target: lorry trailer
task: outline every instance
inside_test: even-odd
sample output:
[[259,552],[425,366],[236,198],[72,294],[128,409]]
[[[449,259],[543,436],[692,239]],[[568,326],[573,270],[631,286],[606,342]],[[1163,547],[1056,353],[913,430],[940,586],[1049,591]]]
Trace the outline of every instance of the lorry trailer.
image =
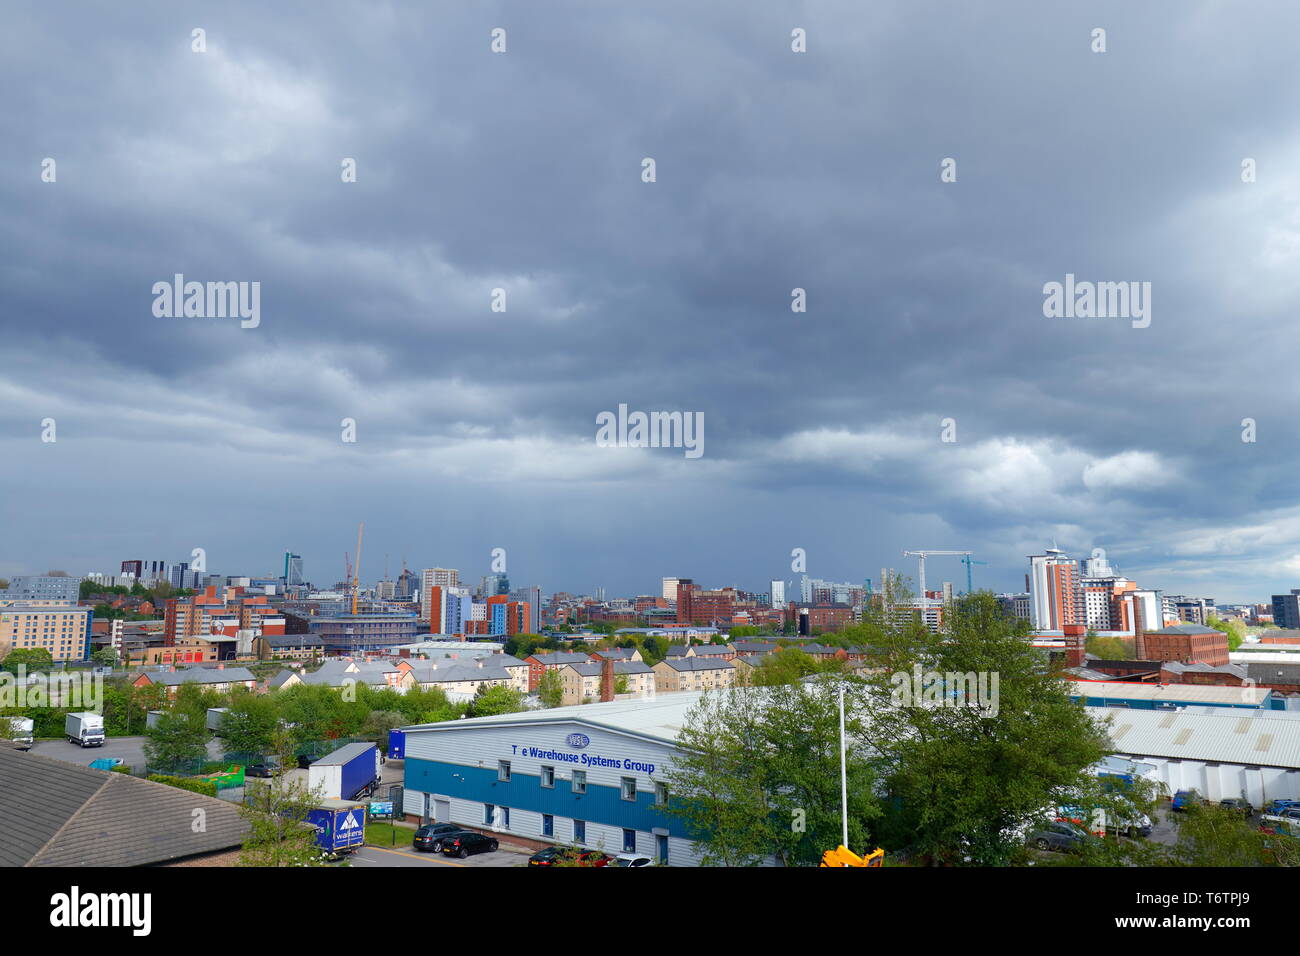
[[91,712],[68,713],[65,720],[65,733],[69,743],[76,743],[83,748],[103,745],[105,740],[104,724],[102,715]]
[[325,799],[307,813],[306,821],[316,828],[316,843],[321,849],[330,854],[349,853],[365,843],[365,805],[351,801]]
[[325,798],[335,800],[354,800],[371,794],[378,788],[381,774],[380,752],[375,744],[360,742],[346,745],[309,765],[308,786]]

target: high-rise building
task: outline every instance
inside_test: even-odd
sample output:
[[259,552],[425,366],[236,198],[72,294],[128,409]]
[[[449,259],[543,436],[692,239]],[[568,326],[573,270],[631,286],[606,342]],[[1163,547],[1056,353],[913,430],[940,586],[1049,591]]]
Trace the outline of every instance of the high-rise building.
[[527,602],[511,601],[508,595],[498,595],[488,599],[486,603],[488,616],[489,634],[495,636],[514,636],[527,631],[529,619],[529,608]]
[[782,607],[786,604],[785,595],[785,581],[772,580],[770,584],[770,598],[772,607]]
[[8,588],[0,591],[0,600],[32,602],[78,602],[80,595],[80,581],[75,578],[59,575],[32,575],[15,577],[10,580]]
[[55,661],[79,661],[89,658],[93,608],[72,606],[63,603],[35,601],[13,602],[4,599],[0,604],[0,659],[7,657],[11,650],[45,648]]
[[405,568],[397,579],[395,591],[395,599],[405,601],[413,599],[418,595],[420,576]]
[[509,581],[506,573],[491,573],[482,576],[479,588],[479,595],[484,601],[488,598],[509,593]]
[[145,562],[141,560],[125,560],[121,562],[121,574],[133,576],[138,579],[142,577]]
[[1300,589],[1292,589],[1289,594],[1279,595],[1272,595],[1273,621],[1279,628],[1288,629],[1295,629],[1300,628]]
[[460,587],[459,572],[455,569],[433,568],[422,570],[420,578],[420,598],[421,618],[433,622],[432,611],[430,603],[430,589],[436,586],[441,588]]
[[716,622],[731,622],[737,598],[737,593],[734,588],[726,588],[718,590],[707,590],[697,587],[691,579],[680,579],[678,585],[677,610],[677,621],[681,624],[712,624]]
[[303,573],[303,564],[301,555],[285,551],[283,578],[286,586],[300,586],[304,584]]
[[512,601],[523,602],[527,603],[529,607],[529,617],[526,629],[527,633],[536,634],[540,632],[541,597],[540,587],[532,586],[512,590],[509,595]]
[[678,584],[681,579],[677,577],[662,577],[662,596],[665,600],[676,601],[678,593]]
[[1085,608],[1080,581],[1078,562],[1057,549],[1048,549],[1045,554],[1030,556],[1029,592],[1031,597],[1031,626],[1037,630],[1058,630],[1069,624],[1085,624]]

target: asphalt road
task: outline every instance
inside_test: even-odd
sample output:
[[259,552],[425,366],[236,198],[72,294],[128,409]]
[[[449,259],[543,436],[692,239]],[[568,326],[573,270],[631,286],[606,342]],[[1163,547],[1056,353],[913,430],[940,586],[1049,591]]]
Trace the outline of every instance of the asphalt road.
[[[108,737],[102,747],[82,748],[65,740],[41,740],[34,743],[30,752],[86,767],[91,761],[102,758],[121,758],[125,764],[137,768],[144,765],[143,743],[146,738],[142,736],[126,737]],[[213,760],[220,760],[222,755],[219,741],[209,741],[208,750]]]

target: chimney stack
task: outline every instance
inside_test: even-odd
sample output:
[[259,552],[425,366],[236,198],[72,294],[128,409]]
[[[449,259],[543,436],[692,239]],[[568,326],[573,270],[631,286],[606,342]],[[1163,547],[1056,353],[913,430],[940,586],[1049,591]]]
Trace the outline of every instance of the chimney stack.
[[600,699],[602,702],[615,700],[614,661],[606,659],[601,662],[601,686]]
[[1141,597],[1135,594],[1132,599],[1135,640],[1135,657],[1139,660],[1146,660],[1146,647],[1144,633],[1144,623]]

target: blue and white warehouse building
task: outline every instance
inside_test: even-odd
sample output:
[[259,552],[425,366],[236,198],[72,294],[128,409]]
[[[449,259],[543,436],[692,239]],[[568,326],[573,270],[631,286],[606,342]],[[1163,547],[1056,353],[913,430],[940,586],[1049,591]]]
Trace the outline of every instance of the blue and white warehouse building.
[[668,793],[662,776],[676,753],[676,740],[688,711],[701,692],[682,692],[655,698],[607,702],[407,727],[406,734],[404,811],[408,816],[453,823],[533,844],[573,844],[612,853],[637,852],[669,865],[696,866],[699,858],[681,820],[664,812]]

